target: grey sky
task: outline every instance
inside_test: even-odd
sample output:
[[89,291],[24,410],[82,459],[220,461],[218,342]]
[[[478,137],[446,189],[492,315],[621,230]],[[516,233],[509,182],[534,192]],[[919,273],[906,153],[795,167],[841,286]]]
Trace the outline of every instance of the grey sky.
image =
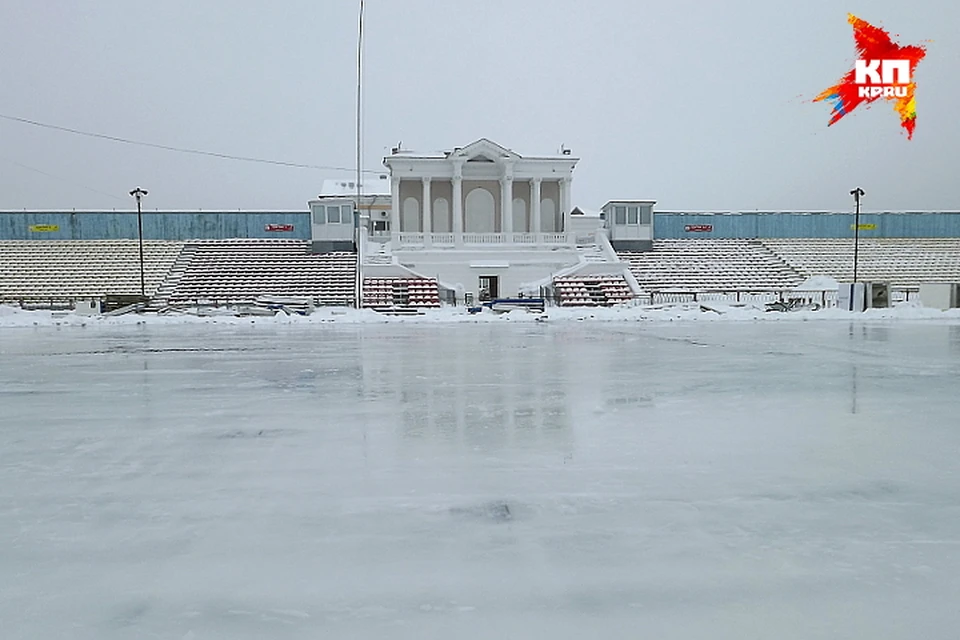
[[[858,184],[866,190],[865,209],[958,209],[954,160],[960,141],[957,118],[960,4],[951,0],[906,3],[894,0],[669,1],[621,0],[366,0],[364,167],[380,170],[382,157],[398,140],[411,149],[441,151],[486,136],[522,154],[555,153],[563,142],[581,159],[574,180],[573,203],[593,209],[612,198],[654,198],[661,209],[846,209],[852,205],[848,191]],[[354,167],[357,0],[96,0],[3,0],[0,4],[0,113],[155,143],[319,165]],[[325,178],[350,174],[232,162],[107,142],[0,120],[0,209],[130,208],[129,190],[138,184],[150,190],[148,208],[304,209]],[[897,32],[905,45],[933,39],[917,74],[918,123],[914,139],[908,142],[888,102],[853,113],[828,130],[829,106],[807,102],[851,67],[854,53],[847,11]]]

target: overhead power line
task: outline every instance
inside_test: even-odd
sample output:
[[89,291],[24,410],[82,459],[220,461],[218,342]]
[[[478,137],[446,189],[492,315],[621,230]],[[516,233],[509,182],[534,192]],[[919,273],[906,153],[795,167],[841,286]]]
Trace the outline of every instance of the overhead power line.
[[[169,151],[237,161],[249,162],[296,168],[353,173],[357,169],[344,167],[317,165],[228,154],[196,149],[179,147],[129,139],[121,137],[81,130],[0,113],[0,119],[73,134],[120,143]],[[380,174],[384,171],[370,170],[362,170],[362,173],[373,174]]]
[[0,157],[0,160],[8,162],[23,169],[31,171],[48,177],[58,181],[78,187],[97,194],[112,198],[116,200],[125,201],[124,199],[116,195],[89,186],[63,177],[19,162],[5,157]]

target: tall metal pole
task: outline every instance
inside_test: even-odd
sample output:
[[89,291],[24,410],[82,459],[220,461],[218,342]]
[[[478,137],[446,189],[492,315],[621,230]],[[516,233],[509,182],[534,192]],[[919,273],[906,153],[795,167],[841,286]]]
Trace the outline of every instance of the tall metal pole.
[[141,202],[142,198],[148,194],[147,191],[137,187],[129,193],[135,198],[137,203],[138,223],[139,255],[140,268],[141,296],[146,298],[145,289],[144,260],[143,247],[142,209]]
[[855,224],[854,222],[855,232],[854,260],[853,271],[853,282],[855,286],[858,281],[858,257],[859,241],[860,219],[860,198],[866,193],[860,188],[858,187],[850,192],[854,197],[855,201]]
[[363,235],[361,205],[362,187],[361,183],[362,175],[362,141],[361,134],[362,112],[362,50],[364,1],[360,0],[359,11],[359,20],[357,50],[357,72],[356,139],[356,220],[355,228],[356,236],[357,263],[356,272],[355,305],[357,309],[362,308],[363,296],[363,274],[362,270],[363,258],[363,244],[365,239]]

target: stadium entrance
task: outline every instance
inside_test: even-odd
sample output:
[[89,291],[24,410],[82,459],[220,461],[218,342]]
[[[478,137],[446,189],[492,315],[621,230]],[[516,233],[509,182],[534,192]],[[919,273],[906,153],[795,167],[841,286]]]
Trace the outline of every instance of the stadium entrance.
[[479,298],[481,302],[492,300],[499,298],[499,276],[479,276]]

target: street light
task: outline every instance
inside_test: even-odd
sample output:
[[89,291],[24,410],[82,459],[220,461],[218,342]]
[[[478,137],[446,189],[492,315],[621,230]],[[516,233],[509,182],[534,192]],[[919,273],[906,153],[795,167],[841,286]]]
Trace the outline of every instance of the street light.
[[354,214],[354,233],[356,254],[355,287],[354,293],[355,297],[355,308],[362,309],[363,289],[363,272],[362,268],[363,260],[363,245],[365,241],[364,227],[365,223],[359,205],[359,196],[358,199],[358,204]]
[[149,193],[145,190],[138,187],[130,191],[130,195],[134,197],[137,203],[138,223],[139,253],[141,290],[141,296],[146,298],[145,289],[144,264],[143,245],[142,210],[141,204],[142,198]]
[[361,210],[362,192],[362,95],[363,30],[364,22],[364,0],[360,0],[359,5],[357,49],[357,83],[356,106],[356,203],[355,208],[356,266],[355,307],[360,310],[363,305],[363,273],[362,269],[363,251],[363,244],[365,240]]
[[855,202],[855,224],[854,222],[855,232],[854,260],[853,273],[853,282],[855,286],[858,281],[858,255],[859,241],[860,219],[860,199],[866,193],[859,187],[857,187],[849,193],[854,196]]

